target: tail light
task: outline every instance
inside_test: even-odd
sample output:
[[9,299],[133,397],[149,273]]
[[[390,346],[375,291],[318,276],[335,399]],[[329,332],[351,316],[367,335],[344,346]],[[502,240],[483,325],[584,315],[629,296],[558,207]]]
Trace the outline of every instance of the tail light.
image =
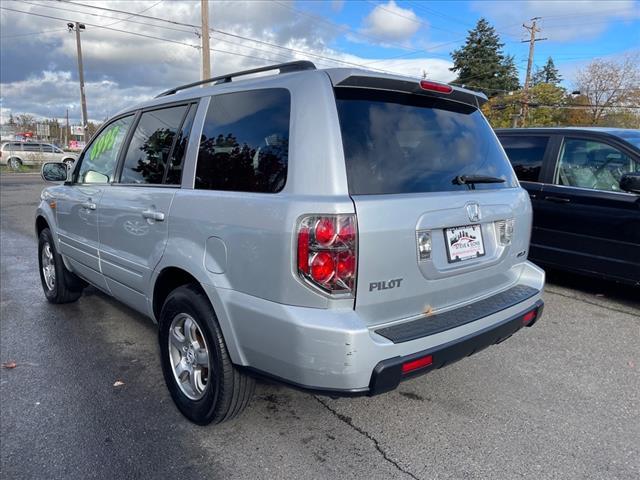
[[354,294],[355,290],[357,263],[357,224],[355,215],[311,215],[303,217],[299,222],[297,232],[297,268],[299,276],[307,283],[329,294]]
[[505,246],[511,244],[514,228],[514,220],[512,217],[511,219],[503,220],[495,222],[496,232],[497,237],[499,245]]

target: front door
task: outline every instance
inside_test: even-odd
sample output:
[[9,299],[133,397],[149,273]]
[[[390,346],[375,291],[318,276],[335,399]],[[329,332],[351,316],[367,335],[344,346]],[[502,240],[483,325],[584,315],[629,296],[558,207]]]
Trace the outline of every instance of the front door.
[[173,198],[180,185],[180,172],[196,105],[186,104],[142,112],[125,154],[118,180],[103,193],[100,204],[99,224],[101,269],[110,290],[115,296],[135,309],[147,313],[148,288],[153,270],[160,260],[164,250],[168,235],[169,212]]
[[61,254],[66,258],[75,272],[86,280],[104,290],[108,290],[100,271],[98,245],[99,204],[105,189],[113,179],[119,151],[124,142],[129,127],[133,119],[133,115],[117,119],[105,128],[101,132],[84,152],[78,161],[71,181],[61,188],[56,199],[56,211]]
[[566,137],[560,150],[552,184],[545,185],[542,193],[543,199],[538,209],[545,239],[541,242],[546,250],[544,259],[554,264],[614,278],[640,281],[640,195],[621,191],[619,183],[621,176],[626,173],[640,171],[640,161],[629,152],[600,140]]

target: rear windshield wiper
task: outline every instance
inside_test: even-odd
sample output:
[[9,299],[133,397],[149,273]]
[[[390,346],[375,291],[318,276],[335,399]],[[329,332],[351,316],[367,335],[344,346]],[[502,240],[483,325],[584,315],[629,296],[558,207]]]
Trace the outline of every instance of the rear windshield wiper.
[[455,177],[452,181],[453,184],[460,185],[470,185],[482,183],[504,183],[505,179],[497,177],[480,175],[460,175]]

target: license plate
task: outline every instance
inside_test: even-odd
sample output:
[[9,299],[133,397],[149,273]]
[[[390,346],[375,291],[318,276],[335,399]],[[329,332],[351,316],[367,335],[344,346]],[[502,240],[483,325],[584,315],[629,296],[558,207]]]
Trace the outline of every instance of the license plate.
[[481,228],[478,223],[473,225],[460,226],[445,229],[445,241],[447,248],[448,259],[449,263],[453,263],[483,256],[485,254]]

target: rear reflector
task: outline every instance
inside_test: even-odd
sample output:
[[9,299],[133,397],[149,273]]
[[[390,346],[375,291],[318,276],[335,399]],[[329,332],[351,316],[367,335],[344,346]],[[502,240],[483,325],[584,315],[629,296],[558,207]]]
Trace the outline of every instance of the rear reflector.
[[537,309],[529,312],[525,314],[522,318],[522,323],[524,326],[528,326],[536,319],[537,313]]
[[442,93],[448,94],[452,93],[453,89],[450,85],[443,84],[426,80],[420,80],[420,87],[424,90],[432,91]]
[[428,356],[421,357],[415,360],[409,361],[402,364],[402,374],[407,374],[416,370],[432,365],[433,361],[432,355],[426,355]]

